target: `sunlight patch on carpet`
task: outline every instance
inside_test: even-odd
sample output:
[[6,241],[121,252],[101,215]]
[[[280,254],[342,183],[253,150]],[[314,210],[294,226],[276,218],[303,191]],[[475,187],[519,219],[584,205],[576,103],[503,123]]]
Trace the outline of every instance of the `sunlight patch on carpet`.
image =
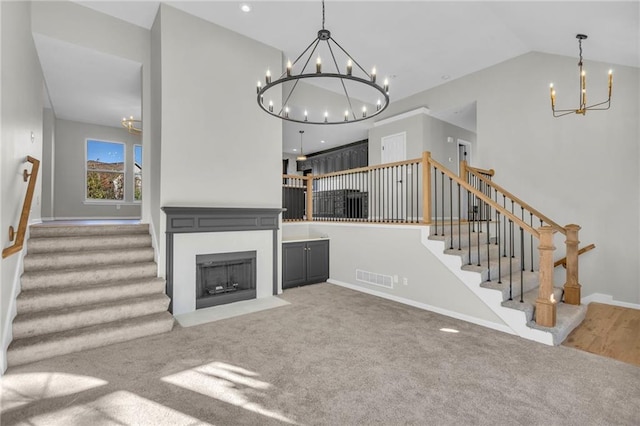
[[213,362],[165,377],[160,380],[242,408],[273,419],[292,424],[296,424],[296,422],[273,410],[268,409],[259,403],[251,400],[260,399],[268,399],[267,391],[272,388],[272,384],[256,379],[259,374],[243,368],[220,362]]
[[1,388],[2,392],[0,413],[12,409],[45,399],[60,397],[82,392],[94,388],[105,385],[109,382],[93,377],[55,372],[41,372],[37,373],[11,374],[4,376],[1,381]]
[[27,424],[36,426],[67,425],[159,425],[186,426],[213,426],[209,423],[205,422],[163,405],[126,391],[117,391],[96,399],[86,404],[77,404],[58,410],[35,416],[25,420]]

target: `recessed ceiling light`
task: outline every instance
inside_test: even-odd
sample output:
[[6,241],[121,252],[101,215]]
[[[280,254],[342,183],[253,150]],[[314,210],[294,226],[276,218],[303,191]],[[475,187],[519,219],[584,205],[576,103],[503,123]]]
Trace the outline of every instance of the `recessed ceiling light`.
[[293,152],[297,152],[297,149],[295,148],[294,147]]
[[441,76],[442,80],[447,80],[451,77],[450,76],[446,74]]
[[248,4],[242,4],[240,7],[240,8],[243,12],[247,13],[251,11],[251,6]]
[[319,141],[323,144],[326,142],[323,140]]

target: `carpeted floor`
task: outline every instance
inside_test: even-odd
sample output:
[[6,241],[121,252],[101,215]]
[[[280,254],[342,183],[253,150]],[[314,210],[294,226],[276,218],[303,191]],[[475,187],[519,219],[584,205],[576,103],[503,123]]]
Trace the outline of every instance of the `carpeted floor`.
[[[282,296],[290,305],[188,328],[177,326],[170,333],[60,357],[8,370],[3,379],[1,425],[257,425],[280,424],[329,425],[467,425],[637,425],[640,420],[640,367],[565,347],[551,347],[325,283],[286,291]],[[459,333],[443,332],[442,328],[456,329]]]

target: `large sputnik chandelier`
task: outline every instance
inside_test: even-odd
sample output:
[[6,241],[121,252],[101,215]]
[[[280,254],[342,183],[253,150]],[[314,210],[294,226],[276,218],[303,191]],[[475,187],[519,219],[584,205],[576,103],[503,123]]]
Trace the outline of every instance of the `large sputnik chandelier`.
[[132,116],[128,117],[130,118],[123,117],[121,121],[121,125],[125,128],[127,129],[128,133],[136,135],[140,135],[142,132],[141,124],[141,120],[137,120]]
[[582,45],[582,41],[587,39],[587,35],[581,34],[577,34],[576,37],[578,39],[579,47],[579,60],[578,64],[579,70],[579,107],[576,109],[555,109],[556,93],[553,83],[550,84],[551,107],[554,117],[560,117],[571,113],[586,115],[586,111],[591,110],[606,110],[610,108],[612,91],[612,70],[609,70],[608,77],[608,99],[605,101],[597,103],[587,106],[586,73],[583,68]]
[[[285,72],[276,80],[272,80],[271,71],[267,70],[264,82],[258,80],[257,89],[257,101],[259,106],[270,115],[289,121],[310,124],[342,124],[356,122],[371,118],[381,113],[389,105],[389,84],[386,78],[382,86],[378,85],[375,66],[369,74],[332,36],[330,31],[325,28],[325,4],[322,0],[322,29],[318,31],[317,36],[293,62],[288,61]],[[301,98],[296,92],[299,82],[305,79],[309,82],[339,94],[344,103],[336,110],[335,101],[327,102],[333,104],[333,110],[327,105],[317,107],[318,99]],[[275,105],[273,99],[268,96],[268,92],[276,88],[282,89],[283,102],[279,105]],[[341,71],[340,62],[344,68],[344,72]]]

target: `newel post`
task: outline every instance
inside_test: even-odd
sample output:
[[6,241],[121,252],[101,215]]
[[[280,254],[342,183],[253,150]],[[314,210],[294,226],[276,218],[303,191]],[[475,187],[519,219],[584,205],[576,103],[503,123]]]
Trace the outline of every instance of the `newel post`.
[[468,183],[467,168],[467,162],[466,160],[462,160],[461,162],[460,160],[459,171],[459,177],[463,180]]
[[539,252],[539,279],[540,281],[538,297],[536,301],[536,323],[541,326],[548,327],[554,327],[556,323],[556,306],[557,302],[554,298],[553,293],[554,286],[553,281],[554,266],[553,253],[555,249],[553,242],[553,234],[555,232],[551,226],[543,226],[538,229],[540,235]]
[[307,175],[306,186],[306,221],[313,221],[313,175]]
[[579,255],[578,248],[579,245],[578,234],[581,227],[575,224],[570,224],[565,227],[566,233],[566,238],[565,242],[566,246],[566,282],[564,286],[564,301],[569,304],[576,305],[580,305],[581,301],[581,286],[578,281],[579,267],[579,263],[578,259]]
[[422,178],[423,194],[423,223],[427,224],[431,224],[431,172],[430,168],[431,166],[430,161],[431,155],[429,151],[424,151],[422,157],[422,168],[423,174]]

